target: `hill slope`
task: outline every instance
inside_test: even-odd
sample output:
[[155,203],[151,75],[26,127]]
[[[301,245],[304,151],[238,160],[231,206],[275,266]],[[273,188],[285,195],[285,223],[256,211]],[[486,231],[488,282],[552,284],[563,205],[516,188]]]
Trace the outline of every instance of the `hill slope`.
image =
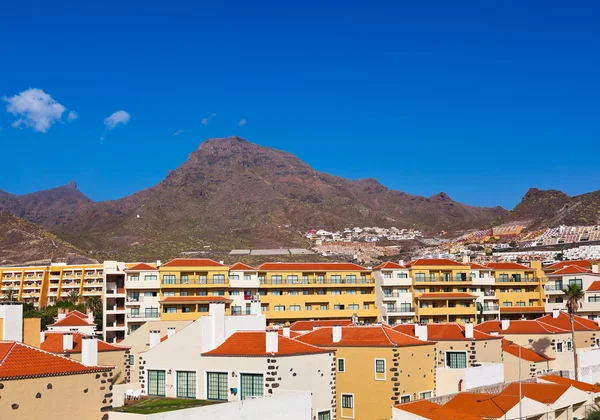
[[[21,214],[86,250],[130,249],[132,257],[154,252],[153,258],[162,254],[200,248],[205,245],[220,247],[268,247],[306,245],[300,233],[311,227],[336,229],[351,225],[413,227],[429,231],[469,228],[489,225],[491,221],[505,215],[505,209],[474,207],[455,202],[443,193],[426,198],[388,189],[373,179],[353,181],[319,172],[289,153],[259,146],[237,137],[206,140],[199,148],[190,154],[188,160],[157,185],[117,201],[93,203],[77,190],[74,184],[25,196],[0,196],[0,206],[16,214]],[[46,207],[39,203],[54,203]]]

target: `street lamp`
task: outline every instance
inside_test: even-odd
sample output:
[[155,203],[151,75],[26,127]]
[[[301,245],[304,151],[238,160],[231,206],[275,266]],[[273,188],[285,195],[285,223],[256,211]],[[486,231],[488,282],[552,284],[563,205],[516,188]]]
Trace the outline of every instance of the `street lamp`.
[[[519,420],[522,420],[522,380],[521,371],[522,357],[521,352],[522,346],[517,344],[518,347],[518,356],[519,362],[518,366],[519,386]],[[529,339],[528,341],[530,346],[532,344],[534,340],[533,339]],[[512,341],[508,341],[508,345],[516,344]]]

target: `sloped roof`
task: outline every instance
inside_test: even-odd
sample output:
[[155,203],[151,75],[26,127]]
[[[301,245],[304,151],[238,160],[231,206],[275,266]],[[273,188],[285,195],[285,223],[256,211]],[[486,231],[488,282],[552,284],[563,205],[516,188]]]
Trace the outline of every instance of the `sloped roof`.
[[565,261],[560,261],[553,264],[544,268],[544,270],[556,270],[569,266],[576,266],[584,268],[591,268],[592,264],[593,263],[589,260],[569,260]]
[[[529,383],[522,383],[522,395],[533,400],[546,404],[551,404],[557,401],[570,387],[570,385],[564,384]],[[500,394],[500,396],[516,396],[518,399],[519,393],[519,383],[513,382],[508,385]]]
[[[509,344],[509,341],[505,339],[502,339],[502,347],[503,351],[516,357],[520,357],[525,360],[536,363],[540,362],[544,362],[554,360],[554,358],[550,358],[536,352],[523,346],[521,346],[515,343]],[[521,351],[519,352],[519,346]]]
[[444,407],[459,411],[479,417],[490,418],[501,418],[509,411],[519,403],[519,397],[510,395],[501,395],[465,392],[461,392],[446,403]]
[[88,319],[88,315],[80,311],[76,310],[73,310],[68,313],[71,314],[72,314],[77,316],[81,318],[86,320]]
[[533,269],[524,265],[512,262],[490,262],[486,264],[486,267],[496,270],[525,270],[529,271],[533,270]]
[[[83,333],[76,332],[71,335],[73,335],[73,349],[71,350],[65,351],[63,347],[63,333],[49,333],[45,334],[45,341],[40,345],[40,349],[54,353],[81,353]],[[115,345],[98,339],[98,352],[117,351],[124,351],[130,348],[130,347]]]
[[383,325],[367,325],[357,326],[351,325],[342,327],[342,336],[339,342],[333,342],[332,331],[332,327],[322,327],[299,336],[295,339],[303,342],[318,346],[341,347],[387,347],[408,346],[431,345],[433,341],[422,341],[414,337],[394,330],[390,327]]
[[230,269],[232,271],[237,271],[235,270],[246,271],[257,271],[257,268],[252,267],[248,265],[238,262],[231,266]]
[[308,271],[313,272],[336,271],[369,271],[368,269],[359,265],[352,263],[263,263],[257,268],[261,271]]
[[93,326],[97,324],[87,322],[87,315],[84,319],[80,316],[72,312],[67,314],[64,318],[48,326],[58,326],[62,327],[77,326]]
[[591,274],[591,270],[586,269],[579,266],[574,265],[570,265],[553,272],[548,274],[550,276],[558,275],[585,274]]
[[500,334],[546,334],[565,333],[570,332],[560,328],[558,328],[551,325],[539,322],[536,320],[511,320],[507,329],[506,330],[502,330],[500,321],[492,320],[494,321],[486,321],[475,326],[475,330],[481,331],[489,334],[494,331],[498,332]]
[[[553,314],[548,314],[541,317],[536,320],[544,324],[550,325],[556,328],[561,328],[561,329],[570,331],[571,329],[570,317],[567,313],[563,311],[559,311],[558,317],[554,319]],[[576,331],[600,331],[600,326],[593,321],[583,317],[576,315],[574,317],[574,327]]]
[[333,325],[347,326],[352,324],[352,319],[334,319],[332,320],[317,320],[299,321],[293,322],[290,326],[291,331],[311,331],[314,327],[335,326]]
[[591,284],[586,291],[592,291],[597,292],[595,291],[600,291],[600,281],[595,281],[591,283]]
[[423,400],[418,400],[420,401],[411,402],[394,406],[394,408],[414,414],[425,419],[434,420],[481,420],[481,418],[463,412],[439,405],[429,401]]
[[484,270],[491,270],[491,268],[485,266],[480,264],[474,263],[470,263],[470,267],[471,269]]
[[274,353],[266,352],[266,332],[262,331],[237,331],[227,338],[224,343],[212,350],[201,355],[207,356],[234,356],[257,357],[276,355],[279,356],[287,356],[311,354],[329,353],[335,350],[330,349],[325,349],[292,339],[278,334],[278,351]]
[[[434,341],[471,341],[497,339],[501,339],[500,336],[491,335],[480,331],[474,330],[473,332],[474,338],[465,338],[465,327],[457,323],[429,323],[427,326],[427,335],[429,340]],[[415,337],[415,324],[399,324],[392,329]]]
[[600,393],[600,386],[594,385],[587,383],[579,381],[574,380],[556,375],[546,375],[540,377],[540,379],[558,384],[570,385],[571,386],[585,392]]
[[128,271],[155,271],[159,269],[155,267],[145,263],[142,263],[135,265],[125,270]]
[[447,259],[433,259],[421,258],[412,261],[406,264],[406,267],[423,266],[467,266],[470,264],[464,264],[453,260]]
[[373,270],[390,269],[402,269],[406,268],[405,266],[395,263],[396,262],[387,261],[375,267]]
[[111,370],[115,367],[109,366],[87,366],[78,361],[36,348],[19,342],[11,341],[0,341],[0,380],[18,379],[42,377],[62,376],[66,375],[92,373]]
[[162,267],[226,267],[226,266],[216,261],[209,259],[196,259],[176,258],[162,265]]

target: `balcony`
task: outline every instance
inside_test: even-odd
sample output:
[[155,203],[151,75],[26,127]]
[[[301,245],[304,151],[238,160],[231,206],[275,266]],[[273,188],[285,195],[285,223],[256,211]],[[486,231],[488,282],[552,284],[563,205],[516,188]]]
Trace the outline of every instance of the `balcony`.
[[127,312],[127,318],[130,319],[139,320],[152,319],[156,319],[160,318],[160,314],[159,312],[145,313],[133,313],[129,312],[128,314]]
[[507,278],[503,277],[498,277],[500,278],[496,278],[496,282],[501,283],[538,283],[542,280],[539,278],[519,278],[511,277]]
[[179,279],[169,280],[162,280],[161,284],[164,286],[171,286],[178,285],[176,286],[197,285],[211,285],[228,286],[229,282],[225,279],[221,279],[207,278],[202,277],[198,278]]
[[400,278],[396,277],[386,277],[384,276],[382,280],[382,285],[385,286],[408,286],[412,285],[412,279],[409,277],[404,277]]
[[279,280],[265,279],[261,279],[260,283],[261,285],[280,286],[284,285],[303,286],[301,285],[310,286],[335,285],[349,285],[353,286],[360,285],[370,285],[375,284],[375,279],[342,279],[338,280],[324,279],[301,279],[293,280],[283,279]]
[[473,285],[494,285],[496,280],[495,277],[485,276],[487,277],[482,277],[472,276],[471,279]]
[[438,282],[447,283],[457,282],[460,283],[469,283],[472,281],[471,278],[459,276],[460,277],[446,276],[440,276],[442,277],[434,276],[436,277],[419,278],[419,277],[415,278],[415,282],[420,283],[440,283]]
[[387,315],[390,316],[414,316],[415,314],[415,308],[413,307],[399,306],[384,306]]
[[412,293],[408,292],[404,292],[392,291],[383,294],[383,300],[395,300],[398,298],[402,298],[407,300],[405,301],[412,301]]
[[483,309],[483,313],[485,314],[494,313],[499,313],[500,309],[499,305],[484,305]]
[[563,289],[560,285],[551,284],[547,284],[544,286],[544,290],[547,296],[548,295],[560,295],[564,294]]

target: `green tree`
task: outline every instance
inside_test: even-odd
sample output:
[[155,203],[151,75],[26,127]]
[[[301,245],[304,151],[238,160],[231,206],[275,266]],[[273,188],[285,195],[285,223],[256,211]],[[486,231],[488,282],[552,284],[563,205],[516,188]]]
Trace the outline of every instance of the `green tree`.
[[600,420],[600,404],[594,404],[593,407],[589,408],[586,412],[586,414],[584,420]]
[[75,290],[71,290],[68,295],[67,297],[67,301],[75,305],[78,303],[79,299],[79,293]]
[[87,299],[85,304],[86,308],[92,311],[94,315],[94,321],[97,325],[97,330],[101,330],[103,322],[102,309],[102,300],[97,296],[92,296]]
[[565,290],[563,290],[566,300],[566,306],[570,319],[572,338],[572,347],[574,360],[575,380],[579,380],[578,363],[575,335],[575,321],[574,317],[580,308],[581,302],[584,298],[584,292],[580,286],[573,284],[569,284]]

